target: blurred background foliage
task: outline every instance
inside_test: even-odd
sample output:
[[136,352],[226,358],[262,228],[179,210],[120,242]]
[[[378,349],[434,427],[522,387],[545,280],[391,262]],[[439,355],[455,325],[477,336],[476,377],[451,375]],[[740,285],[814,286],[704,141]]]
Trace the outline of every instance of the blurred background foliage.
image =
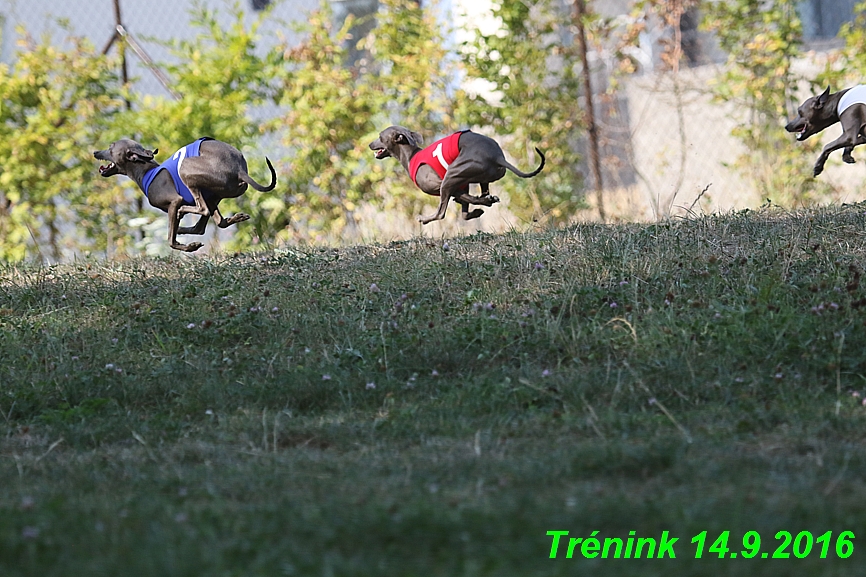
[[[164,249],[165,217],[147,205],[139,191],[126,179],[100,179],[91,152],[126,136],[160,150],[159,161],[204,134],[231,143],[245,152],[253,177],[267,183],[266,153],[278,167],[278,187],[270,193],[253,192],[223,205],[226,213],[242,209],[253,219],[236,229],[225,245],[234,251],[283,243],[347,243],[371,238],[364,225],[393,214],[409,221],[432,206],[430,198],[417,191],[395,161],[377,161],[366,147],[385,126],[401,123],[421,133],[427,142],[463,127],[494,135],[516,165],[528,171],[537,166],[536,145],[548,155],[547,167],[536,179],[505,178],[495,186],[518,221],[553,225],[566,222],[587,206],[580,148],[584,132],[580,77],[583,70],[575,39],[575,12],[570,2],[498,0],[491,5],[498,29],[491,33],[476,25],[471,33],[455,36],[434,6],[410,0],[382,0],[371,27],[350,17],[338,25],[327,3],[301,20],[302,43],[284,41],[264,50],[259,30],[267,11],[250,20],[235,3],[232,26],[220,26],[213,10],[197,3],[193,9],[196,34],[166,43],[172,58],[156,64],[169,76],[176,96],[133,93],[121,80],[118,53],[103,55],[84,39],[71,35],[58,45],[50,36],[36,40],[20,29],[14,66],[0,66],[0,258],[12,261],[35,257],[50,262],[92,250],[109,256]],[[736,103],[745,120],[737,135],[749,151],[737,161],[744,173],[768,190],[783,191],[785,199],[806,200],[821,186],[792,176],[812,160],[790,144],[779,122],[793,102],[798,78],[791,63],[802,54],[801,31],[794,0],[735,0],[728,2],[702,2],[705,27],[714,31],[731,61],[712,88],[718,99]],[[845,68],[866,69],[866,36],[861,25],[842,30],[846,45],[818,81],[840,80]],[[631,5],[670,18],[698,0],[635,0]],[[614,32],[615,26],[593,14],[593,2],[587,2],[586,29],[596,45]],[[638,35],[624,34],[625,42],[637,42]]]
[[18,57],[13,66],[0,65],[0,258],[19,261],[29,255],[57,261],[66,246],[87,250],[122,250],[130,244],[124,221],[130,205],[129,199],[115,186],[94,180],[93,144],[110,130],[122,108],[123,89],[117,74],[117,63],[95,52],[93,46],[83,39],[74,38],[65,51],[53,46],[49,37],[35,39],[19,28]]
[[571,13],[563,13],[562,3],[556,0],[543,0],[531,3],[503,1],[494,5],[493,14],[503,25],[489,34],[478,30],[472,39],[464,43],[458,48],[467,78],[483,81],[492,98],[462,90],[457,96],[461,121],[470,126],[483,126],[498,135],[508,135],[503,143],[521,169],[528,171],[538,165],[539,159],[533,149],[537,146],[551,159],[540,176],[531,180],[505,179],[496,187],[509,193],[509,208],[524,219],[564,222],[578,209],[586,206],[583,196],[584,184],[580,170],[576,141],[581,132],[582,111],[578,103],[581,63],[576,43],[573,38]]
[[818,137],[805,142],[804,146],[815,151],[815,155],[804,155],[802,148],[791,146],[791,135],[784,130],[783,118],[791,111],[800,84],[807,80],[795,70],[795,61],[803,55],[803,29],[797,10],[797,0],[773,0],[769,2],[758,2],[754,0],[734,0],[707,4],[704,25],[715,33],[723,50],[729,55],[728,65],[714,84],[717,99],[737,104],[742,121],[733,131],[745,145],[745,151],[737,161],[741,171],[761,190],[772,191],[775,198],[784,204],[801,203],[820,198],[827,192],[822,181],[791,177],[796,174],[809,174],[820,144]]

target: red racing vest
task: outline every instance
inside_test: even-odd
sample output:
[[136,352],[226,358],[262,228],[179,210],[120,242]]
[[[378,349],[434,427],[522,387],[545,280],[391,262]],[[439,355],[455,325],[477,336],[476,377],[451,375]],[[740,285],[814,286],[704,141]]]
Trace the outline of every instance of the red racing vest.
[[440,178],[444,178],[446,172],[449,166],[459,154],[459,150],[458,146],[460,135],[465,132],[469,132],[469,130],[463,130],[436,141],[425,148],[419,151],[410,159],[409,168],[409,173],[412,180],[417,185],[416,175],[421,165],[426,164],[430,166],[437,174]]

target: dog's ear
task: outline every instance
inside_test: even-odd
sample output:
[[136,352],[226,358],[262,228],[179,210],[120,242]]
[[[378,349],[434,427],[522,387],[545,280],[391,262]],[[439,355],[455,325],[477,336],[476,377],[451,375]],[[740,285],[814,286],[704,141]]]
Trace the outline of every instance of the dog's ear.
[[399,144],[405,144],[414,147],[420,147],[423,141],[421,135],[416,132],[412,131],[401,131],[397,133],[394,141]]
[[128,161],[135,162],[145,162],[152,161],[158,149],[151,151],[141,148],[137,150],[127,150],[126,156]]
[[816,108],[821,108],[827,101],[829,97],[830,93],[830,87],[828,86],[824,92],[820,95],[818,97],[813,106]]

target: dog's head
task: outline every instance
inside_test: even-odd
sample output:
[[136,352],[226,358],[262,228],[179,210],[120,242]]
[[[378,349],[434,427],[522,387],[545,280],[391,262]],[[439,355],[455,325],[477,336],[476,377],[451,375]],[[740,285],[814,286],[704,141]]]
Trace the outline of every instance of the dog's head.
[[834,106],[826,106],[830,95],[829,86],[822,94],[808,98],[797,110],[797,116],[788,123],[785,128],[788,132],[797,133],[797,141],[802,141],[813,135],[822,131],[840,120]]
[[422,136],[416,132],[412,131],[400,126],[392,126],[387,128],[380,133],[379,138],[370,143],[369,148],[375,152],[377,160],[389,157],[399,157],[398,151],[403,147],[407,147],[413,151],[420,148],[423,143]]
[[101,177],[109,177],[118,174],[128,175],[131,164],[136,163],[157,165],[153,158],[158,152],[157,148],[151,151],[146,149],[139,143],[128,139],[123,139],[112,143],[108,149],[93,152],[95,159],[108,161],[109,165],[100,165],[99,170]]

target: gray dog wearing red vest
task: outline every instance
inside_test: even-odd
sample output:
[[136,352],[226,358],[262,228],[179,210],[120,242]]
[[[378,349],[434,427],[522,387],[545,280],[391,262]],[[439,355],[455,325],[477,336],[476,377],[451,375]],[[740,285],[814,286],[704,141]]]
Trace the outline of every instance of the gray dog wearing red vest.
[[[506,169],[523,178],[530,178],[541,172],[545,163],[545,156],[539,149],[535,149],[541,158],[540,167],[529,173],[522,172],[507,161],[500,146],[491,138],[467,130],[455,133],[422,149],[422,136],[401,126],[391,126],[380,133],[379,138],[369,144],[369,148],[376,152],[376,159],[393,157],[399,160],[417,186],[425,193],[438,196],[440,200],[437,212],[431,217],[418,216],[418,221],[424,224],[444,218],[449,199],[453,197],[461,206],[461,215],[464,220],[479,218],[483,213],[482,209],[467,210],[470,203],[489,207],[500,200],[489,194],[489,184],[504,177]],[[480,184],[482,195],[477,197],[468,194],[468,186],[473,183]]]

